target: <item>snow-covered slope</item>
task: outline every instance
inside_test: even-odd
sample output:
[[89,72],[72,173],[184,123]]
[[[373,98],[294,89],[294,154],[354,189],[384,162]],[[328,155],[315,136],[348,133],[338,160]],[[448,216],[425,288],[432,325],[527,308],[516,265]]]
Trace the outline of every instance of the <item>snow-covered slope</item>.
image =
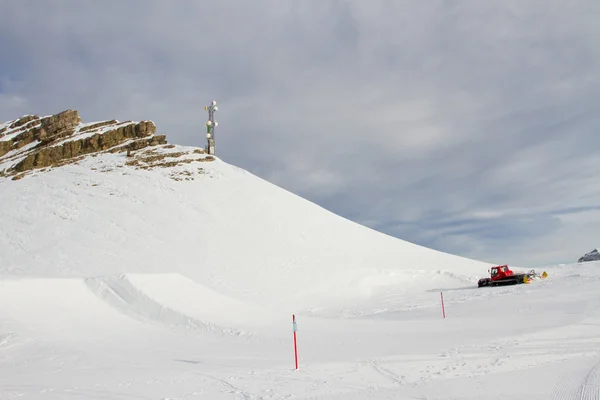
[[[196,148],[166,144],[155,137],[151,124],[108,122],[83,125],[73,113],[65,124],[54,119],[29,120],[29,131],[12,121],[0,127],[0,173],[0,325],[0,398],[95,399],[274,399],[285,398],[342,399],[427,398],[446,399],[519,398],[536,399],[589,398],[600,381],[598,263],[550,267],[548,280],[513,287],[477,289],[477,278],[486,275],[490,264],[424,248],[360,226]],[[291,336],[291,313],[297,314],[301,370],[294,372]],[[447,318],[441,318],[440,291],[444,296]],[[52,127],[60,127],[49,140],[46,133]]]
[[[42,172],[35,171],[25,178],[16,181],[5,179],[0,181],[0,205],[4,212],[2,223],[4,231],[0,238],[0,265],[2,274],[56,277],[80,277],[126,273],[179,273],[230,296],[263,304],[281,304],[289,302],[298,308],[331,301],[358,301],[390,289],[401,291],[434,287],[443,283],[458,286],[476,282],[477,277],[487,273],[488,264],[427,249],[372,230],[345,219],[221,160],[205,161],[206,155],[194,153],[194,148],[169,145],[161,145],[140,151],[130,158],[124,153],[105,153]],[[162,165],[146,169],[144,159],[159,158]]]

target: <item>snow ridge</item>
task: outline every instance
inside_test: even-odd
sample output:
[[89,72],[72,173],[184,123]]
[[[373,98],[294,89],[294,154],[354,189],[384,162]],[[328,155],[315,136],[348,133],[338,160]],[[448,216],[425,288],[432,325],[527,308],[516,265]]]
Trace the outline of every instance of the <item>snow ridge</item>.
[[220,327],[210,322],[202,321],[181,313],[155,301],[139,290],[130,282],[127,276],[123,275],[113,276],[90,277],[85,279],[86,286],[96,295],[111,306],[128,316],[142,321],[161,324],[173,329],[180,329],[188,332],[197,330],[222,334],[238,336],[245,335],[242,331],[236,329]]

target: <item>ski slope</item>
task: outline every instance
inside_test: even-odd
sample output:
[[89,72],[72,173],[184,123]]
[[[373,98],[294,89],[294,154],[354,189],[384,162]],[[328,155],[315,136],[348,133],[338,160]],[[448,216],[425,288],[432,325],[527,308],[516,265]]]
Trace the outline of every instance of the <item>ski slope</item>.
[[[527,285],[478,289],[476,282],[497,260],[471,260],[421,247],[355,224],[221,160],[183,163],[165,168],[142,169],[127,165],[124,153],[103,154],[16,180],[0,179],[0,399],[525,399],[597,399],[600,380],[600,262],[547,267],[549,278]],[[297,314],[300,369],[294,370],[291,315]],[[167,160],[181,159],[180,154],[194,150],[181,146],[157,148]],[[440,291],[444,294],[447,318],[441,318]]]
[[[310,202],[220,160],[147,170],[125,166],[125,153],[87,157],[78,165],[68,165],[16,181],[0,181],[5,231],[0,237],[0,260],[5,272],[17,276],[84,277],[101,274],[177,272],[231,297],[264,305],[289,305],[292,309],[338,303],[359,302],[389,288],[396,289],[413,285],[433,287],[442,283],[464,286],[473,282],[492,265],[431,250],[377,232],[335,215]],[[177,154],[193,149],[182,146],[171,148],[161,147],[163,154]],[[175,173],[188,173],[193,180],[177,181],[169,178]]]

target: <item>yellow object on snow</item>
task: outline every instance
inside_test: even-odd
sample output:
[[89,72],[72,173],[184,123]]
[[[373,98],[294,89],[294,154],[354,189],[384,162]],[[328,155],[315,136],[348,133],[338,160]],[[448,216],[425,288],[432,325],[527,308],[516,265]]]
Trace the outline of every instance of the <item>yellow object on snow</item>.
[[530,283],[530,279],[525,275],[523,278],[523,283],[528,284]]
[[548,275],[546,271],[545,270],[542,274],[542,278],[546,278]]

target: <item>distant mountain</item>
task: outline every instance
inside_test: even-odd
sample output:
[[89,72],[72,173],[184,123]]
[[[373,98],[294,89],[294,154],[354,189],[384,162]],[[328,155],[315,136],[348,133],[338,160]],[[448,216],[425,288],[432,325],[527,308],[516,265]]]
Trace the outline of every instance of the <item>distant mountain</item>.
[[600,253],[597,248],[579,258],[578,261],[580,263],[585,262],[596,261],[600,261]]

